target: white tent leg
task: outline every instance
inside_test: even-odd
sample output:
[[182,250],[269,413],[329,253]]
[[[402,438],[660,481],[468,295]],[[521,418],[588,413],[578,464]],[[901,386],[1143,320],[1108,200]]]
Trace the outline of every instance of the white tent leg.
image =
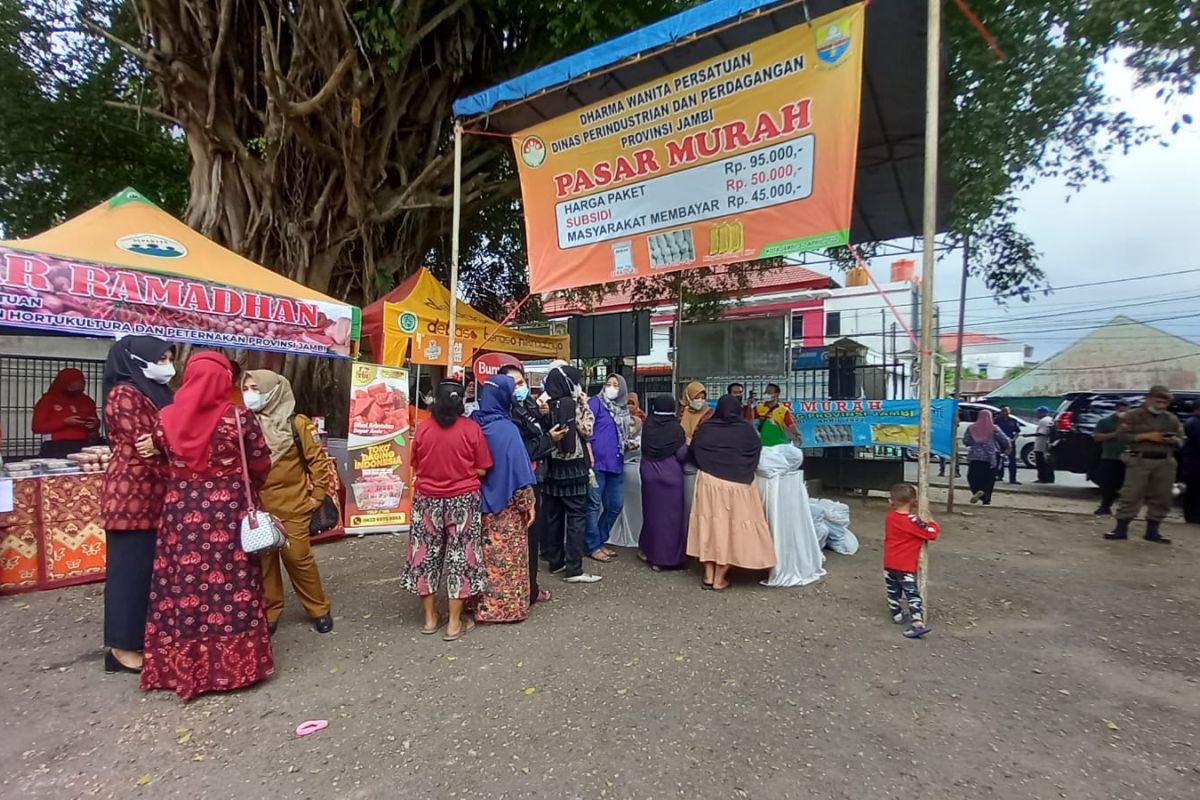
[[463,131],[461,123],[456,121],[454,129],[454,186],[452,220],[450,295],[447,365],[449,369],[448,378],[452,376],[457,366],[455,356],[459,263],[460,253],[460,236],[462,193],[462,139]]

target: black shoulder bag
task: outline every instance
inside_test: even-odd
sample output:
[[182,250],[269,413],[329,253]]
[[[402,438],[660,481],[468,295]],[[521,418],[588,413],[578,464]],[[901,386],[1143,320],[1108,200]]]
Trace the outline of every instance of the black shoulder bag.
[[[331,530],[340,524],[341,516],[335,500],[332,494],[327,492],[325,497],[319,506],[313,511],[310,521],[310,535],[316,535]],[[300,461],[311,482],[312,476],[298,428],[295,422],[295,414],[290,420],[294,443],[297,448]]]

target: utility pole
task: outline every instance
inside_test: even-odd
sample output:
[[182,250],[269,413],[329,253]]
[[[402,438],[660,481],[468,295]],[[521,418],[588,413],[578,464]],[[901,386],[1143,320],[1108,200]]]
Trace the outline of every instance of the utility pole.
[[[961,381],[963,365],[963,342],[965,323],[965,305],[968,277],[970,238],[968,234],[963,241],[962,265],[957,332],[957,350],[955,364],[954,397],[961,402]],[[955,434],[953,438],[951,459],[953,468],[948,479],[947,513],[953,513],[955,496],[955,477],[958,471],[958,461],[960,442],[957,433],[958,428],[956,418],[953,423]]]
[[[927,0],[926,107],[925,119],[922,288],[921,293],[920,377],[919,389],[920,409],[920,439],[918,469],[918,514],[926,518],[930,511],[929,495],[932,415],[931,406],[934,395],[934,360],[935,356],[933,318],[938,168],[940,79],[941,0]],[[928,569],[927,546],[922,546],[918,578],[924,595]]]

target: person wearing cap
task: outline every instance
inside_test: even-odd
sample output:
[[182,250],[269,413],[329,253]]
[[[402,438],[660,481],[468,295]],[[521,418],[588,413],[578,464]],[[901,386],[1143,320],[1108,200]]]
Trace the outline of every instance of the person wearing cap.
[[1051,441],[1051,433],[1054,427],[1054,418],[1049,408],[1041,405],[1037,410],[1038,419],[1034,452],[1037,477],[1035,483],[1042,484],[1051,484],[1055,482],[1054,472],[1048,461]]
[[1176,472],[1175,453],[1183,442],[1183,427],[1177,416],[1168,410],[1173,396],[1165,386],[1152,386],[1142,406],[1125,414],[1121,419],[1118,439],[1127,445],[1125,481],[1119,496],[1115,528],[1103,537],[1108,540],[1123,540],[1128,538],[1128,527],[1144,504],[1146,508],[1147,527],[1144,537],[1147,541],[1168,545],[1171,541],[1160,533],[1161,522],[1170,511]]

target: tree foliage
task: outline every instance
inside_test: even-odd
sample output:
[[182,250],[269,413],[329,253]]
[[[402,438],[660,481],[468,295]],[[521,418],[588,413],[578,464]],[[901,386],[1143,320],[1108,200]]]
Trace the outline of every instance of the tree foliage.
[[[181,214],[187,199],[187,154],[182,140],[151,114],[137,115],[114,105],[155,105],[154,88],[146,85],[139,66],[102,39],[79,35],[75,16],[80,5],[0,0],[0,167],[0,232],[7,237],[23,237],[42,231],[131,185],[172,212]],[[133,18],[124,6],[114,6],[106,22],[116,31],[134,32]]]

